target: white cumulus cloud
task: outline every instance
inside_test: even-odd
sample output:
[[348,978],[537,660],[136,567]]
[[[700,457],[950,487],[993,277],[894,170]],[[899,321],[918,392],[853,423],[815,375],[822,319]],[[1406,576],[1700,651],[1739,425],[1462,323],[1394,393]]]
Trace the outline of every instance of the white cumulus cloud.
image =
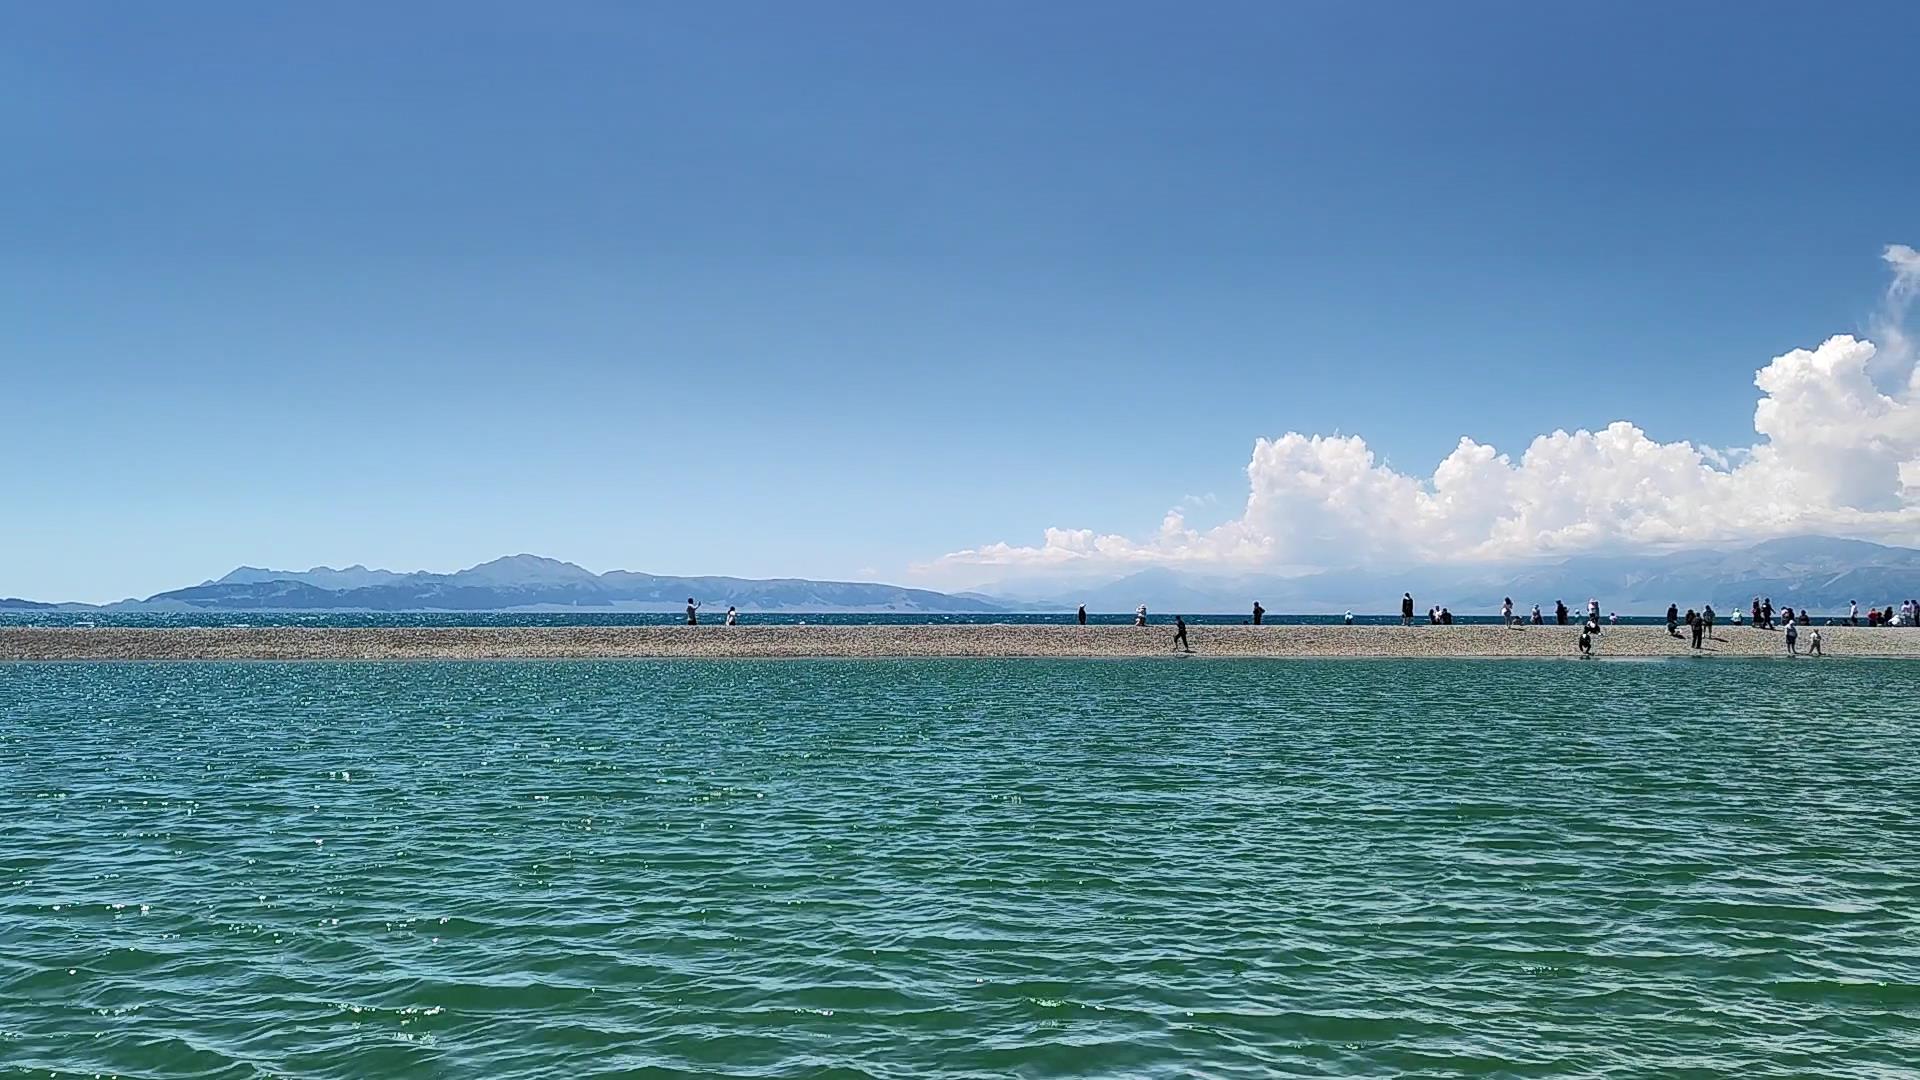
[[[1640,550],[1812,532],[1911,541],[1920,522],[1920,368],[1901,326],[1920,287],[1920,252],[1895,244],[1883,256],[1895,273],[1874,329],[1885,345],[1846,335],[1776,357],[1755,375],[1754,445],[1734,449],[1654,440],[1632,422],[1618,421],[1598,431],[1556,431],[1536,437],[1517,458],[1466,437],[1424,478],[1383,465],[1362,437],[1289,434],[1257,440],[1247,470],[1249,491],[1241,516],[1216,527],[1196,530],[1175,509],[1152,537],[1135,538],[1083,529],[1047,529],[1039,545],[996,544],[950,553],[920,569],[931,574],[994,567],[1006,572],[1182,565],[1235,569],[1346,566],[1383,560],[1478,561],[1607,549]],[[1899,388],[1887,393],[1874,378],[1894,360]]]

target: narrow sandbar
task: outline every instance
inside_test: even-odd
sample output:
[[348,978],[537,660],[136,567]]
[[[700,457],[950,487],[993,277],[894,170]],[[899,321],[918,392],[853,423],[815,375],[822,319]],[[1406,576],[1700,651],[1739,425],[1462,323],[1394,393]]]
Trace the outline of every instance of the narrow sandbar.
[[[751,625],[735,626],[315,628],[283,627],[162,628],[0,628],[0,660],[89,661],[194,660],[380,660],[592,658],[1017,657],[1144,657],[1173,655],[1171,626],[973,625]],[[1577,627],[1465,625],[1452,626],[1194,625],[1188,631],[1195,655],[1225,657],[1497,658],[1502,657],[1572,657],[1576,650]],[[1825,652],[1831,657],[1920,657],[1920,629],[1821,626]],[[1692,653],[1687,642],[1654,625],[1604,628],[1595,651],[1601,657],[1683,657]],[[1781,632],[1721,627],[1706,644],[1707,656],[1785,656]],[[1799,647],[1806,652],[1812,635],[1803,631]]]

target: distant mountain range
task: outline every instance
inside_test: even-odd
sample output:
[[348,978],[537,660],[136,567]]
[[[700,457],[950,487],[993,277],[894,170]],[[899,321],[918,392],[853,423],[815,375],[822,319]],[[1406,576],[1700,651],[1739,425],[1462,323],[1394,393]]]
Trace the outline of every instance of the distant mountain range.
[[571,563],[521,553],[450,574],[401,573],[358,566],[291,571],[241,567],[216,580],[147,597],[99,606],[0,600],[0,610],[225,611],[676,611],[692,596],[712,614],[731,605],[757,612],[975,613],[1008,610],[996,601],[882,584],[784,579],[757,580],[726,577],[678,577],[619,571],[597,574]]
[[1354,569],[1297,576],[1200,574],[1156,567],[1116,579],[1020,583],[954,594],[875,583],[668,576],[619,571],[597,574],[567,562],[525,554],[506,557],[450,574],[404,573],[358,566],[291,571],[241,567],[216,580],[135,600],[97,606],[0,599],[0,611],[677,611],[693,596],[711,612],[731,605],[752,612],[983,613],[1070,610],[1082,602],[1095,612],[1123,612],[1143,603],[1157,613],[1246,611],[1256,599],[1274,613],[1393,612],[1403,591],[1413,592],[1419,612],[1441,604],[1460,614],[1491,614],[1508,595],[1523,612],[1536,602],[1549,611],[1557,599],[1577,608],[1594,596],[1606,611],[1644,614],[1711,603],[1725,613],[1757,596],[1819,612],[1843,611],[1850,600],[1882,607],[1920,596],[1920,550],[1823,537],[1772,540],[1736,550],[1698,550],[1659,555],[1594,556],[1494,565]]
[[1684,608],[1712,604],[1725,613],[1757,596],[1772,598],[1776,606],[1806,606],[1820,613],[1845,609],[1850,600],[1882,607],[1920,596],[1920,550],[1826,537],[1775,539],[1735,550],[1695,550],[1656,555],[1580,556],[1557,560],[1456,566],[1420,566],[1340,570],[1297,576],[1201,574],[1155,567],[1119,579],[983,587],[976,592],[1020,610],[1048,610],[1084,603],[1093,611],[1125,611],[1143,603],[1158,612],[1229,612],[1249,609],[1256,599],[1275,613],[1394,612],[1403,591],[1413,592],[1419,613],[1439,604],[1461,614],[1494,614],[1506,596],[1523,612],[1536,603],[1549,612],[1557,599],[1579,608],[1592,596],[1607,610],[1625,614],[1662,612],[1670,602]]

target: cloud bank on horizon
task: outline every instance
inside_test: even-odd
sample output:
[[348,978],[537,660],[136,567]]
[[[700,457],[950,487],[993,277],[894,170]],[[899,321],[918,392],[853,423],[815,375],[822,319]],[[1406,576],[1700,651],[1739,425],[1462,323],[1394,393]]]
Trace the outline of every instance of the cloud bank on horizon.
[[1756,373],[1755,444],[1725,451],[1684,441],[1658,443],[1624,419],[1597,431],[1555,431],[1535,438],[1517,460],[1465,436],[1428,478],[1413,477],[1380,463],[1362,436],[1285,435],[1257,440],[1247,470],[1251,489],[1241,516],[1211,529],[1192,529],[1179,509],[1168,512],[1157,534],[1143,540],[1086,529],[1049,528],[1037,547],[998,543],[950,553],[919,569],[937,574],[994,568],[1004,574],[1122,570],[1158,565],[1227,570],[1347,566],[1392,560],[1471,562],[1616,548],[1641,550],[1815,532],[1866,538],[1910,537],[1920,522],[1920,364],[1904,322],[1920,288],[1920,251],[1890,244],[1882,255],[1894,275],[1870,329],[1876,341],[1844,335],[1781,355]]

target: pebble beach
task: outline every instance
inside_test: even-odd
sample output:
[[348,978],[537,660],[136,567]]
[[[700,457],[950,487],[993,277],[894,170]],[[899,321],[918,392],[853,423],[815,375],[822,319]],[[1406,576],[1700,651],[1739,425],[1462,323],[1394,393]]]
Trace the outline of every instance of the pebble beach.
[[[0,628],[0,660],[31,661],[354,660],[470,660],[505,659],[909,657],[1002,658],[1129,658],[1174,655],[1171,626],[985,625],[834,625],[303,628],[292,627],[148,628]],[[1188,635],[1195,656],[1285,658],[1575,658],[1578,627],[1467,625],[1444,626],[1194,625]],[[1908,628],[1820,627],[1827,657],[1920,658],[1920,633]],[[1595,642],[1598,658],[1688,657],[1688,642],[1656,626],[1606,627]],[[1720,626],[1701,652],[1707,656],[1785,656],[1782,632]],[[1803,654],[1812,642],[1810,629],[1799,636]]]

